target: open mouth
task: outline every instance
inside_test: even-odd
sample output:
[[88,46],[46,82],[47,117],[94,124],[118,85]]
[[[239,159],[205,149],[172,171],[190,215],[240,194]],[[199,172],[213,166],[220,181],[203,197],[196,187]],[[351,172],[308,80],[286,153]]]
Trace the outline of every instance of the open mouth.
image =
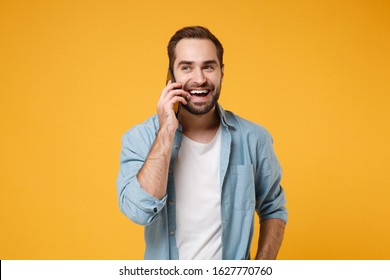
[[210,91],[211,90],[205,89],[197,89],[188,91],[189,92],[191,96],[195,96],[204,97],[208,95]]

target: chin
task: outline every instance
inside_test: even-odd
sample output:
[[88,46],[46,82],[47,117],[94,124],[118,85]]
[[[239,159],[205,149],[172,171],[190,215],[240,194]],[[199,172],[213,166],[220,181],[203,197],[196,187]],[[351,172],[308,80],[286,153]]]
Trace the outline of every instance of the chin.
[[206,104],[198,105],[191,104],[183,105],[184,110],[185,109],[192,114],[197,115],[203,115],[208,113],[216,106],[217,102],[217,100],[214,101],[210,103]]
[[190,102],[186,105],[183,105],[183,109],[184,108],[189,112],[195,115],[203,115],[209,113],[216,105],[218,101],[220,93],[220,91],[218,90],[216,95],[212,95],[212,99],[211,101],[206,103],[207,102],[197,105],[196,105]]

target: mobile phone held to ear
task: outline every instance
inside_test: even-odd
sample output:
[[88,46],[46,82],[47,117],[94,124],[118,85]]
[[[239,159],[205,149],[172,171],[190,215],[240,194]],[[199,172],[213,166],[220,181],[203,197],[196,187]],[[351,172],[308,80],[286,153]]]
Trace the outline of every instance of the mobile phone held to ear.
[[[169,66],[166,80],[166,83],[167,85],[170,79],[173,83],[177,81],[175,80],[172,69]],[[174,104],[174,109],[176,116],[177,117],[179,113],[180,109],[180,107],[181,103],[179,102],[178,102]]]

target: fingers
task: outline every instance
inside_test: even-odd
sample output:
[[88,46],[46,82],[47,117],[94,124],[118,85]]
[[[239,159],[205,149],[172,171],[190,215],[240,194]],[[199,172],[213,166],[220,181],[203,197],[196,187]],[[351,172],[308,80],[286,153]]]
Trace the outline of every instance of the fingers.
[[[160,102],[165,103],[171,101],[171,99],[175,97],[176,96],[181,96],[185,99],[188,97],[189,93],[185,91],[180,87],[182,87],[181,83],[172,83],[170,80],[167,85],[163,90],[160,97]],[[180,102],[184,101],[182,100],[184,99],[180,99]]]
[[174,96],[172,99],[173,102],[171,103],[172,109],[174,108],[174,104],[179,102],[183,104],[183,105],[187,105],[187,100],[183,97],[179,95],[178,96]]
[[174,108],[176,103],[180,102],[184,105],[188,104],[187,103],[187,100],[189,93],[183,90],[182,88],[182,84],[180,83],[172,83],[170,80],[167,85],[163,90],[157,105],[157,110],[159,115],[166,115],[166,114],[170,115],[175,116]]
[[182,88],[182,84],[180,83],[176,83],[178,82],[172,83],[174,82],[169,81],[167,85],[163,90],[161,95],[165,95],[172,90],[176,89],[180,89]]
[[179,83],[172,83],[170,80],[167,85],[163,90],[157,105],[157,111],[159,119],[160,124],[160,128],[164,128],[170,130],[168,131],[174,132],[178,125],[178,121],[174,110],[175,104],[179,102],[185,105],[188,103],[186,99],[189,93],[185,91],[181,88],[183,86]]

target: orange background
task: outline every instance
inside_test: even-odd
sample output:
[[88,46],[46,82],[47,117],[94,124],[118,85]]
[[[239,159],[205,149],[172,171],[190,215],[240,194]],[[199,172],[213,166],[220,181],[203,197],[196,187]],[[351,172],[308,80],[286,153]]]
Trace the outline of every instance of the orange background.
[[[386,1],[202,1],[21,1],[1,0],[0,5],[0,218],[1,222],[0,259],[143,259],[143,227],[131,223],[118,209],[115,183],[118,170],[121,137],[125,131],[154,113],[158,98],[165,81],[167,65],[166,44],[177,29],[189,25],[205,25],[221,39],[225,49],[225,76],[221,99],[221,106],[266,127],[274,137],[275,148],[284,170],[283,184],[288,199],[289,221],[279,259],[390,259],[389,187],[390,133],[389,95],[390,91],[390,3]],[[253,254],[256,249],[258,230],[257,226]]]

